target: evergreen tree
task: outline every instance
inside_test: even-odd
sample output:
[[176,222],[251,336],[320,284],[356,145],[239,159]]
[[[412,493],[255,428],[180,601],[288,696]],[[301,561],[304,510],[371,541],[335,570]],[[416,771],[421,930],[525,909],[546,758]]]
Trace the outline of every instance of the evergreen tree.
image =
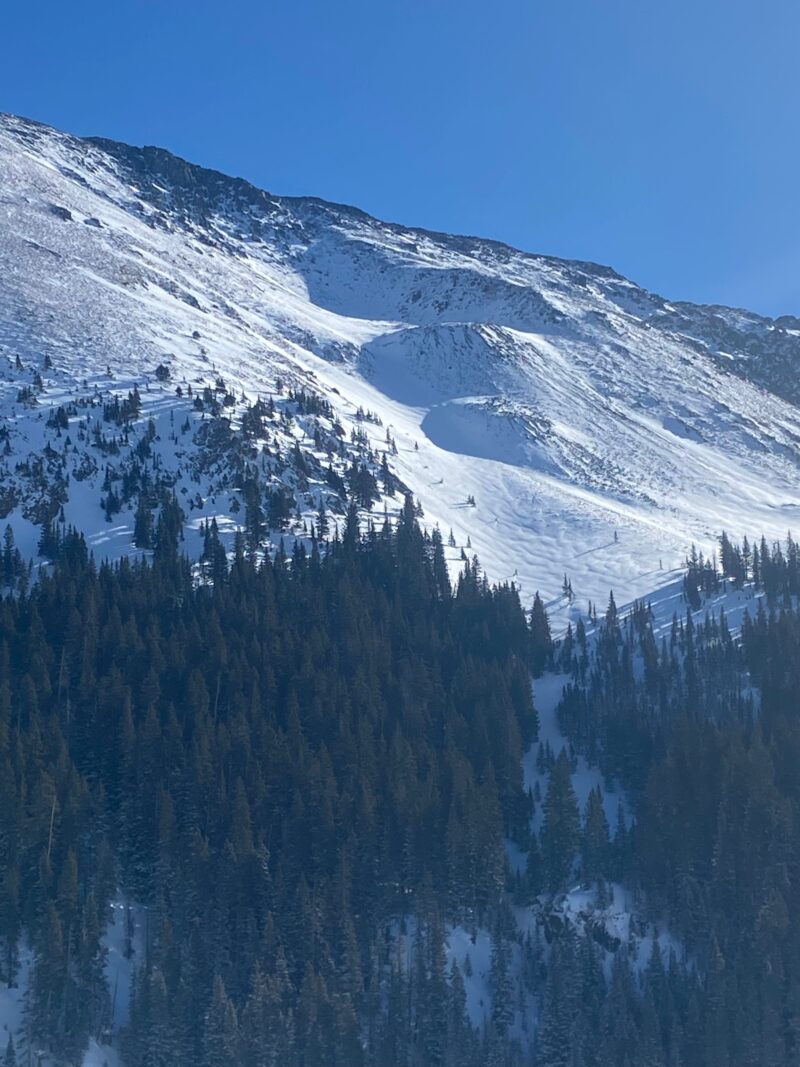
[[205,1021],[204,1058],[205,1067],[231,1067],[239,1062],[239,1038],[237,1014],[234,1006],[227,994],[221,977],[217,975],[214,980],[212,999]]
[[564,888],[569,877],[580,839],[580,818],[576,798],[571,779],[571,766],[566,750],[562,749],[553,766],[543,809],[544,815],[541,838],[541,852],[547,887],[552,891]]
[[530,620],[530,628],[533,653],[532,658],[532,665],[534,677],[540,676],[550,662],[553,645],[549,623],[544,605],[537,590],[534,596]]
[[581,844],[582,873],[585,881],[590,884],[594,883],[599,879],[605,877],[608,871],[609,849],[609,831],[599,785],[591,790],[587,800]]

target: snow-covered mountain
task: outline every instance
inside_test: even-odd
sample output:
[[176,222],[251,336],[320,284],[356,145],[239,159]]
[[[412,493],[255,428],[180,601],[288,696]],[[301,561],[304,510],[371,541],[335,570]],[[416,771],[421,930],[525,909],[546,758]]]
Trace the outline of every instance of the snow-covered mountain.
[[[397,509],[405,486],[421,501],[427,526],[439,525],[455,565],[462,551],[475,551],[494,581],[516,576],[526,599],[539,587],[563,619],[571,608],[559,597],[565,570],[581,607],[614,589],[619,600],[644,595],[668,579],[693,542],[708,550],[719,530],[782,537],[800,514],[799,319],[765,319],[745,311],[669,302],[636,286],[609,268],[525,253],[492,241],[442,235],[380,222],[357,210],[313,199],[274,196],[156,149],[74,137],[27,120],[3,115],[0,125],[0,522],[10,522],[25,553],[35,554],[42,524],[52,519],[81,527],[98,557],[131,551],[137,498],[154,487],[174,489],[193,529],[214,514],[224,533],[240,525],[254,478],[261,494],[283,494],[275,509],[285,536],[303,536],[323,505],[339,523],[348,479],[360,470],[377,479],[375,518]],[[188,533],[187,549],[199,555],[202,538]],[[141,401],[131,412],[123,403],[135,389]]]

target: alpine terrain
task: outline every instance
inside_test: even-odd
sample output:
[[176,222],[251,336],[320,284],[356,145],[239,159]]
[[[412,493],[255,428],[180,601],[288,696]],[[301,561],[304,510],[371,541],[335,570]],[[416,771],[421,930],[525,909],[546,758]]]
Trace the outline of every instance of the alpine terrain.
[[800,319],[675,302],[646,291],[607,267],[531,254],[495,242],[403,227],[324,200],[277,196],[156,149],[74,136],[6,114],[0,124],[0,1047],[3,1067],[787,1067],[800,1063],[800,729],[800,547],[790,533],[800,515]]
[[[0,519],[10,521],[24,556],[34,556],[43,526],[53,519],[82,530],[97,560],[131,553],[142,471],[175,493],[188,518],[185,550],[199,556],[201,523],[214,516],[224,537],[243,522],[248,470],[263,489],[283,494],[266,534],[295,536],[324,506],[342,510],[340,480],[355,465],[379,477],[362,498],[377,515],[396,513],[404,486],[423,505],[425,526],[454,534],[456,561],[469,542],[492,581],[514,577],[527,603],[538,588],[556,610],[565,570],[577,599],[603,601],[612,587],[623,602],[648,593],[682,564],[692,542],[708,551],[720,528],[783,537],[800,510],[796,359],[800,351],[800,320],[770,320],[738,310],[677,304],[646,292],[608,268],[527,254],[489,241],[436,234],[383,223],[352,209],[305,198],[280,197],[177,159],[165,151],[74,137],[9,115],[0,119],[0,404],[4,420]],[[108,404],[123,403],[135,386],[141,401],[133,418],[102,418]],[[271,399],[278,407],[264,434],[246,412]],[[290,390],[325,400],[317,411],[288,401]],[[385,454],[392,476],[390,493],[377,470]]]

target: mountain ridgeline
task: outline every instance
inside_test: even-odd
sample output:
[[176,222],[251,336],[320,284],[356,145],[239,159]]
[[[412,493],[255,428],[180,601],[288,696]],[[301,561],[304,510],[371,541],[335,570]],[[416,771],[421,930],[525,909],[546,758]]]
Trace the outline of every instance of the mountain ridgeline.
[[[454,534],[457,551],[474,546],[491,581],[515,580],[528,607],[539,588],[561,630],[569,619],[568,604],[554,604],[565,568],[580,601],[602,602],[612,586],[623,604],[644,596],[683,560],[692,541],[708,554],[720,527],[763,531],[770,542],[783,536],[800,510],[800,417],[795,372],[800,353],[800,320],[669,301],[602,266],[524,252],[490,240],[448,235],[382,222],[358,210],[312,198],[278,196],[153,148],[72,136],[15,116],[0,116],[0,418],[0,520],[11,523],[22,555],[36,557],[42,523],[58,517],[82,531],[97,560],[121,558],[135,548],[138,494],[130,491],[133,466],[140,488],[173,491],[190,520],[184,548],[196,560],[203,550],[199,524],[214,518],[228,553],[240,519],[244,479],[263,507],[282,494],[262,540],[276,549],[281,536],[300,537],[321,508],[345,513],[340,483],[354,462],[374,476],[384,465],[394,481],[369,497],[375,512],[397,514],[405,487],[423,504],[428,528]],[[317,411],[302,411],[289,395],[314,398]],[[136,392],[141,408],[130,418],[124,404]],[[275,404],[265,419],[251,409]]]

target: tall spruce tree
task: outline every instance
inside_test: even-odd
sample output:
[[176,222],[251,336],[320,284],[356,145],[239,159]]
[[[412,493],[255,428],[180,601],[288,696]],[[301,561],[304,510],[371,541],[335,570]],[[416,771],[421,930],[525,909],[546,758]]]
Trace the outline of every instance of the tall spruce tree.
[[553,891],[565,888],[577,853],[580,836],[580,817],[575,793],[572,785],[570,760],[565,749],[562,749],[553,766],[543,807],[544,817],[541,835],[541,853],[547,888]]

